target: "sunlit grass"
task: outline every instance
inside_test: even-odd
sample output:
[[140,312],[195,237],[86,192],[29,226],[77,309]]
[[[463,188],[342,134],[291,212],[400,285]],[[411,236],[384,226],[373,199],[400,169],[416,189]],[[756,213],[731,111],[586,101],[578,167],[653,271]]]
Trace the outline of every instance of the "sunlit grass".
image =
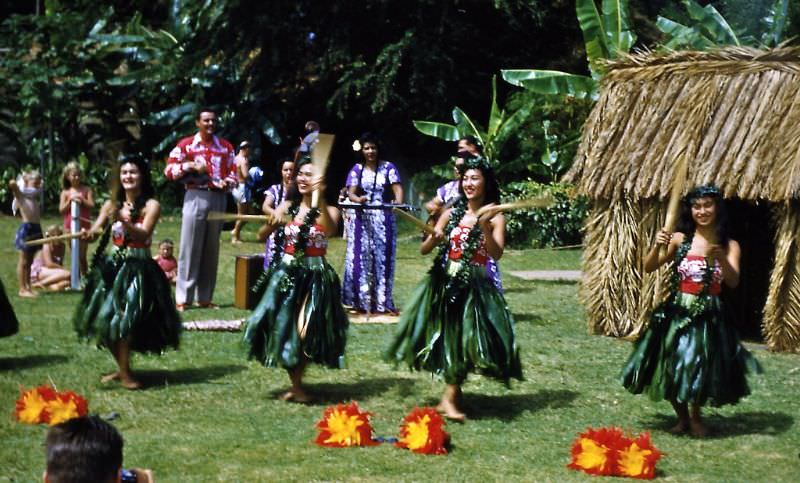
[[[44,463],[43,440],[46,429],[14,423],[12,413],[19,386],[30,387],[51,380],[60,388],[74,389],[88,398],[91,411],[104,416],[119,415],[113,422],[125,435],[125,466],[153,467],[160,482],[358,480],[398,481],[517,480],[537,481],[594,480],[565,468],[572,438],[588,426],[617,425],[636,433],[650,429],[655,445],[666,453],[659,465],[659,478],[672,481],[796,481],[800,438],[794,422],[800,412],[800,357],[755,350],[767,373],[751,382],[753,395],[737,406],[705,411],[715,435],[705,441],[671,436],[665,431],[672,423],[669,405],[630,395],[620,387],[616,376],[631,347],[626,341],[587,335],[581,306],[577,302],[575,284],[521,281],[505,273],[508,303],[516,317],[526,380],[507,389],[498,382],[471,375],[464,387],[469,422],[447,425],[454,444],[450,456],[424,457],[386,445],[362,449],[324,449],[313,446],[314,428],[326,405],[353,399],[372,414],[376,435],[395,436],[403,416],[416,405],[435,404],[443,385],[425,373],[415,373],[383,363],[381,356],[395,327],[386,325],[352,325],[347,348],[347,369],[336,371],[311,366],[306,379],[318,402],[312,405],[291,405],[274,399],[287,384],[286,373],[247,361],[239,333],[185,332],[180,350],[165,353],[162,357],[136,356],[132,364],[148,388],[134,392],[99,383],[100,374],[114,367],[109,354],[78,342],[69,322],[78,294],[46,294],[34,301],[17,298],[12,239],[17,220],[0,218],[0,274],[23,326],[18,335],[0,340],[0,413],[0,481],[39,481]],[[233,308],[233,255],[261,251],[259,244],[230,245],[224,233],[216,300],[222,309],[186,311],[184,320],[243,318],[247,312]],[[578,269],[579,251],[526,250],[508,252],[501,262],[502,270]],[[401,236],[396,284],[396,299],[400,306],[431,262],[418,254],[413,234]],[[154,238],[178,238],[179,220],[165,218]],[[328,260],[341,270],[343,241],[333,240]],[[247,225],[244,239],[254,240],[253,225]]]

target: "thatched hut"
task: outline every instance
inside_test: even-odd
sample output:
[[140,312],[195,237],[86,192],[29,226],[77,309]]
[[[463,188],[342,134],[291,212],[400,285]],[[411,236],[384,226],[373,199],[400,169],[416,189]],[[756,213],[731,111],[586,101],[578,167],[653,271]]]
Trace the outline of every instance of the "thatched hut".
[[665,296],[667,270],[648,275],[643,272],[642,258],[662,224],[678,157],[689,156],[688,176],[684,191],[697,184],[714,183],[721,189],[731,208],[733,236],[742,246],[742,283],[728,298],[729,317],[748,336],[762,337],[772,350],[800,351],[800,150],[800,47],[763,51],[742,47],[702,53],[639,54],[608,65],[599,100],[587,120],[575,163],[565,179],[594,201],[586,226],[581,298],[587,310],[590,331],[616,336],[635,336],[647,322],[648,312]]

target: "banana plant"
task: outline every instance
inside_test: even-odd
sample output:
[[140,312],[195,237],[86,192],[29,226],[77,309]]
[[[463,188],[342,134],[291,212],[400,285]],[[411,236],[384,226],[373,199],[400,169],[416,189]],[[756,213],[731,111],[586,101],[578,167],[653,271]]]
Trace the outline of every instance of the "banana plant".
[[789,0],[775,0],[761,21],[765,28],[763,32],[748,32],[738,35],[728,21],[710,4],[702,7],[693,0],[682,0],[683,5],[692,21],[692,25],[684,25],[673,20],[659,16],[655,25],[667,36],[662,46],[667,49],[682,49],[705,50],[714,47],[729,45],[737,46],[746,45],[768,47],[774,47],[781,43],[788,16]]
[[524,87],[540,94],[563,95],[582,99],[586,98],[597,99],[599,82],[602,75],[598,62],[602,60],[613,60],[629,52],[636,39],[631,27],[628,11],[628,0],[603,0],[599,12],[595,0],[576,0],[576,13],[583,35],[591,76],[578,75],[559,71],[531,69],[513,70],[501,70],[503,79],[514,85]]
[[418,131],[429,136],[451,142],[459,140],[462,136],[473,135],[483,146],[484,154],[488,159],[494,161],[501,151],[504,144],[509,138],[512,133],[517,131],[520,126],[528,117],[530,113],[530,107],[521,108],[510,114],[499,107],[497,102],[496,85],[496,77],[492,79],[492,98],[490,112],[486,130],[484,130],[476,123],[459,107],[455,107],[452,112],[453,124],[438,122],[414,120],[413,124]]

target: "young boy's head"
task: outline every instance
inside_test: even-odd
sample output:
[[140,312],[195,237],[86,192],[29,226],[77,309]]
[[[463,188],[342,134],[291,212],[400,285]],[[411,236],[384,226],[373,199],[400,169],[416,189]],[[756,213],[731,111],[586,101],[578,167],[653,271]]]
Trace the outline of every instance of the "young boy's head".
[[22,177],[26,188],[37,188],[41,187],[42,179],[40,173],[36,170],[31,170],[23,173]]
[[43,481],[50,483],[107,482],[116,482],[122,465],[123,455],[123,440],[119,432],[110,424],[95,416],[74,418],[51,427],[48,432],[45,440],[46,460],[46,470]]
[[173,254],[173,250],[174,244],[171,239],[163,239],[159,244],[159,255],[163,258],[172,258]]

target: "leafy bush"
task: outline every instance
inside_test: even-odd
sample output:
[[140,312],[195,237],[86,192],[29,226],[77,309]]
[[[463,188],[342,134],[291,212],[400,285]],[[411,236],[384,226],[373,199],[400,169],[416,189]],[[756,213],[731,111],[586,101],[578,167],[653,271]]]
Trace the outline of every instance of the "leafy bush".
[[516,248],[568,246],[581,243],[583,225],[588,209],[589,203],[586,197],[571,198],[569,194],[571,186],[564,184],[545,184],[528,180],[509,184],[502,191],[504,202],[541,196],[546,193],[552,195],[555,201],[551,207],[506,212],[507,244]]

